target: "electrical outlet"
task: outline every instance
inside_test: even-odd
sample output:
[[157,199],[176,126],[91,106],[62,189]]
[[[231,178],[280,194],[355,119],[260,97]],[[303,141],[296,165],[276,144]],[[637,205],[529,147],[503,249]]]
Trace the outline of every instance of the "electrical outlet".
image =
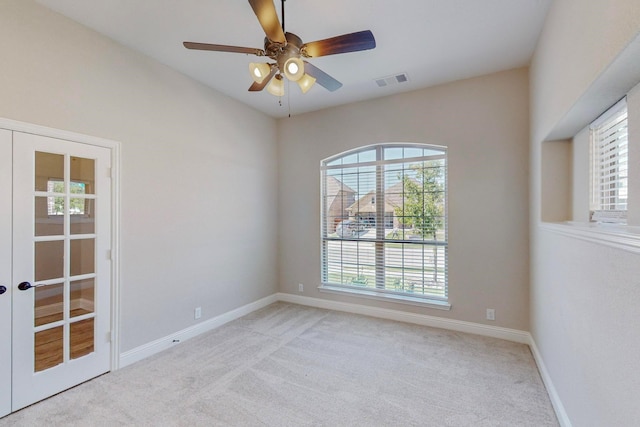
[[201,308],[202,307],[196,307],[194,311],[194,319],[198,319],[201,318],[201,313],[202,315]]
[[299,283],[298,288],[299,292],[304,292],[304,285],[301,283]]
[[487,309],[486,312],[486,319],[494,321],[495,319],[495,309]]

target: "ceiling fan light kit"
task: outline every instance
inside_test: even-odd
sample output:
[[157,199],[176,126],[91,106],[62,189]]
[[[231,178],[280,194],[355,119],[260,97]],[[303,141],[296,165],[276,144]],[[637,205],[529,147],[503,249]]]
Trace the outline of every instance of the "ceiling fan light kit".
[[284,84],[283,79],[281,74],[277,74],[271,81],[267,87],[267,91],[271,94],[275,96],[280,97],[284,95]]
[[291,57],[285,62],[284,67],[284,73],[287,78],[292,81],[296,81],[300,80],[305,73],[304,70],[304,64],[302,60],[298,57]]
[[316,80],[316,79],[308,74],[305,73],[297,82],[303,94],[304,94],[315,84]]
[[298,35],[284,31],[284,0],[282,0],[282,27],[279,21],[273,0],[248,0],[265,33],[264,50],[252,48],[203,43],[187,42],[182,43],[187,49],[253,54],[257,56],[265,56],[275,61],[275,63],[249,63],[250,76],[254,82],[248,91],[261,91],[266,87],[268,92],[279,97],[284,96],[284,87],[283,76],[289,80],[297,83],[304,94],[316,83],[333,92],[341,87],[341,83],[323,71],[302,59],[373,49],[376,45],[375,39],[371,31],[367,30],[343,35],[304,44]]
[[270,74],[271,68],[268,63],[253,63],[253,62],[249,64],[249,68],[250,74],[253,80],[257,83],[262,83],[266,77]]

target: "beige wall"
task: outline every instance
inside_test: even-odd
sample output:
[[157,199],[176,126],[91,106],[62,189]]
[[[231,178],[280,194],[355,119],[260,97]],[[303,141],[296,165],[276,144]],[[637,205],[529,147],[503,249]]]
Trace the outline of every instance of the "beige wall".
[[572,182],[571,178],[572,168],[572,145],[569,140],[544,142],[541,147],[542,166],[541,177],[541,187],[542,199],[541,212],[542,220],[551,222],[560,221],[565,221],[571,219],[572,200],[571,197],[572,192],[571,187]]
[[[378,306],[524,330],[528,330],[528,110],[527,69],[518,69],[413,92],[278,120],[279,182],[279,259],[281,292],[297,293],[298,282],[305,285],[304,295]],[[320,278],[320,160],[349,149],[381,142],[410,142],[446,145],[449,149],[449,292],[452,309],[447,311],[337,296],[319,292]],[[486,308],[496,308],[496,322],[485,321]]]
[[571,171],[572,181],[571,191],[572,209],[572,220],[579,222],[588,222],[590,219],[590,165],[590,145],[591,143],[589,127],[584,127],[572,140],[571,146],[572,152],[572,167]]
[[0,69],[0,117],[111,139],[122,143],[121,195],[121,350],[126,351],[194,325],[194,307],[201,306],[204,320],[277,292],[276,231],[276,121],[193,81],[178,73],[40,6],[29,0],[3,0],[0,4],[0,51],[3,57]]
[[[640,3],[635,0],[565,0],[553,2],[531,66],[531,258],[531,331],[568,420],[575,426],[636,426],[640,413],[637,401],[640,394],[640,335],[636,332],[640,319],[640,255],[627,251],[554,233],[541,226],[539,221],[544,194],[540,191],[541,173],[547,166],[541,164],[543,145],[548,137],[574,137],[574,163],[588,159],[583,150],[588,137],[582,129],[640,81],[637,50],[640,30]],[[588,189],[583,166],[575,164],[573,192]],[[573,203],[574,211],[584,209],[586,196],[575,194]],[[631,167],[638,173],[640,163],[630,155]],[[630,177],[630,186],[638,186],[640,174]],[[640,144],[640,136],[630,136],[630,144]]]
[[[540,141],[547,137],[593,83],[610,65],[623,48],[634,38],[640,25],[640,3],[636,0],[563,0],[553,2],[548,13],[531,68],[532,118],[532,132],[535,140]],[[604,99],[605,105],[614,103]]]

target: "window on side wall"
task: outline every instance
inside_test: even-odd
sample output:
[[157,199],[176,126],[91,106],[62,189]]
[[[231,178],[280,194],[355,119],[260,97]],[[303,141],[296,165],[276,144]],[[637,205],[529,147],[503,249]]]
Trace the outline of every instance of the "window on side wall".
[[627,213],[628,181],[628,152],[627,109],[626,100],[623,99],[611,108],[591,124],[591,199],[590,206],[591,220],[595,222],[626,223]]
[[351,292],[368,296],[439,303],[446,303],[448,298],[447,281],[448,268],[447,219],[447,150],[443,146],[383,144],[365,147],[329,158],[322,162],[322,289]]

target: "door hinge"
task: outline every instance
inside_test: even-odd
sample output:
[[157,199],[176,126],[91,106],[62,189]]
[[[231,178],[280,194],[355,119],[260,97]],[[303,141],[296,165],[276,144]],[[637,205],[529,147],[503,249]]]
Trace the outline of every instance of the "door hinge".
[[108,331],[106,334],[106,341],[107,343],[111,343],[111,331]]
[[108,260],[112,260],[112,252],[111,250],[107,250],[106,253],[106,259]]
[[106,169],[106,177],[108,178],[112,178],[112,169],[113,168],[109,167],[107,168]]

